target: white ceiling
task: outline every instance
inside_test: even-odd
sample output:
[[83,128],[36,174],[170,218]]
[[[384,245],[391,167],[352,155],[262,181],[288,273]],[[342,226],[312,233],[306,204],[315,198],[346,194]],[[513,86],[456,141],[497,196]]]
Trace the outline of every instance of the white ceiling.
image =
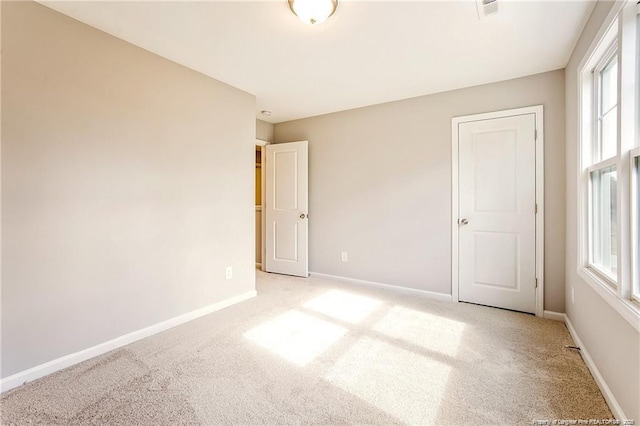
[[[150,51],[258,96],[256,113],[259,118],[273,123],[508,79],[564,68],[594,3],[590,1],[518,1],[500,0],[500,13],[482,20],[478,20],[475,1],[366,1],[340,0],[337,12],[326,22],[317,26],[304,25],[290,12],[286,0],[264,1],[214,1],[202,2],[180,1],[100,1],[44,2],[47,6]],[[260,116],[260,110],[273,111],[272,117]]]

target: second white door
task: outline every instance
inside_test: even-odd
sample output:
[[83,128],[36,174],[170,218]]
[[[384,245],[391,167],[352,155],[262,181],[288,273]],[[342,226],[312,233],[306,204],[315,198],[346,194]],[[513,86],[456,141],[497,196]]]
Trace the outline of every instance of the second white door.
[[459,300],[535,314],[536,304],[536,187],[535,113],[506,117],[460,123],[458,129],[459,158],[458,171],[459,180],[458,261]]
[[308,271],[308,141],[266,145],[266,159],[264,167],[266,167],[265,192],[265,254],[264,265],[265,271],[307,277]]

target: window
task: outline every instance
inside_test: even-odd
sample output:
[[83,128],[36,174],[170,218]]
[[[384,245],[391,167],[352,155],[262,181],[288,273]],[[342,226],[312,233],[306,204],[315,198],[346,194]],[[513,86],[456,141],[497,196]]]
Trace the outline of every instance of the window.
[[[598,93],[596,97],[597,105],[597,111],[598,135],[595,146],[596,150],[594,157],[596,161],[603,160],[616,156],[617,150],[617,84],[618,66],[617,55],[614,48],[610,56],[606,57],[607,61],[602,69],[596,71],[598,75],[597,80]],[[613,46],[615,48],[616,40]]]
[[[630,204],[631,210],[631,228],[632,248],[631,252],[632,278],[631,276],[632,284],[631,296],[632,300],[640,304],[640,116],[640,8],[640,0],[636,6],[636,41],[635,46],[630,46],[630,50],[635,49],[635,58],[636,63],[635,78],[635,89],[636,121],[635,126],[636,148],[630,152],[631,168],[631,200]],[[634,30],[629,26],[629,32]]]
[[589,176],[589,220],[588,239],[590,243],[588,266],[609,285],[615,286],[618,280],[618,252],[617,199],[618,185],[616,161],[617,153],[618,70],[617,39],[614,39],[594,69],[592,81],[594,94],[592,99],[594,115],[593,120],[594,126],[590,149],[591,153],[588,170]]
[[632,242],[632,300],[640,303],[640,148],[637,148],[631,152],[631,173],[632,177],[631,192],[631,196]]
[[637,329],[640,330],[640,5],[633,0],[615,4],[610,15],[580,64],[580,163],[579,178],[580,192],[578,273],[588,284]]
[[591,231],[592,251],[591,266],[597,268],[598,272],[604,274],[613,282],[617,281],[617,183],[617,175],[615,165],[595,170],[590,173],[592,186],[591,195],[592,202],[591,221]]

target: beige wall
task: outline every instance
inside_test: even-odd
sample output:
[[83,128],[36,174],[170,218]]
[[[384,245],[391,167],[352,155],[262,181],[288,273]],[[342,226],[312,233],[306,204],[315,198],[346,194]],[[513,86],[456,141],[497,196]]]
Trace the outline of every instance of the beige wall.
[[[3,377],[230,297],[255,290],[253,194],[254,177],[255,97],[154,55],[33,2],[2,2],[2,330],[2,373]],[[225,281],[225,266],[233,266],[234,279]]]
[[265,141],[272,142],[273,140],[274,125],[270,123],[257,119],[256,120],[256,138]]
[[[577,275],[578,261],[577,231],[578,217],[577,203],[578,197],[577,167],[578,151],[578,103],[577,81],[580,63],[612,6],[612,2],[598,2],[580,38],[566,69],[566,171],[567,193],[566,294],[566,307],[568,315],[589,354],[627,416],[637,422],[640,418],[640,334],[585,282]],[[575,302],[571,302],[571,291],[573,287]]]
[[[275,143],[308,139],[310,162],[310,271],[390,284],[441,293],[451,294],[451,117],[543,104],[545,124],[545,263],[545,309],[564,312],[564,72],[559,70],[518,79],[448,92],[278,124],[274,128]],[[349,262],[341,263],[341,251],[348,251]]]

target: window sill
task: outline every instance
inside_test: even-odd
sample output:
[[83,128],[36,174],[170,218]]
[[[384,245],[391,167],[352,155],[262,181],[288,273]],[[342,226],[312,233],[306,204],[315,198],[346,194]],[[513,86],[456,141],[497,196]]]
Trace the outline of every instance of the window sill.
[[610,272],[594,264],[589,263],[585,270],[590,274],[597,280],[604,285],[608,286],[609,289],[616,295],[617,283],[617,277]]
[[587,268],[582,267],[578,269],[578,275],[588,284],[613,308],[628,322],[633,326],[636,331],[640,332],[640,306],[634,302],[619,298],[616,292],[603,280]]

